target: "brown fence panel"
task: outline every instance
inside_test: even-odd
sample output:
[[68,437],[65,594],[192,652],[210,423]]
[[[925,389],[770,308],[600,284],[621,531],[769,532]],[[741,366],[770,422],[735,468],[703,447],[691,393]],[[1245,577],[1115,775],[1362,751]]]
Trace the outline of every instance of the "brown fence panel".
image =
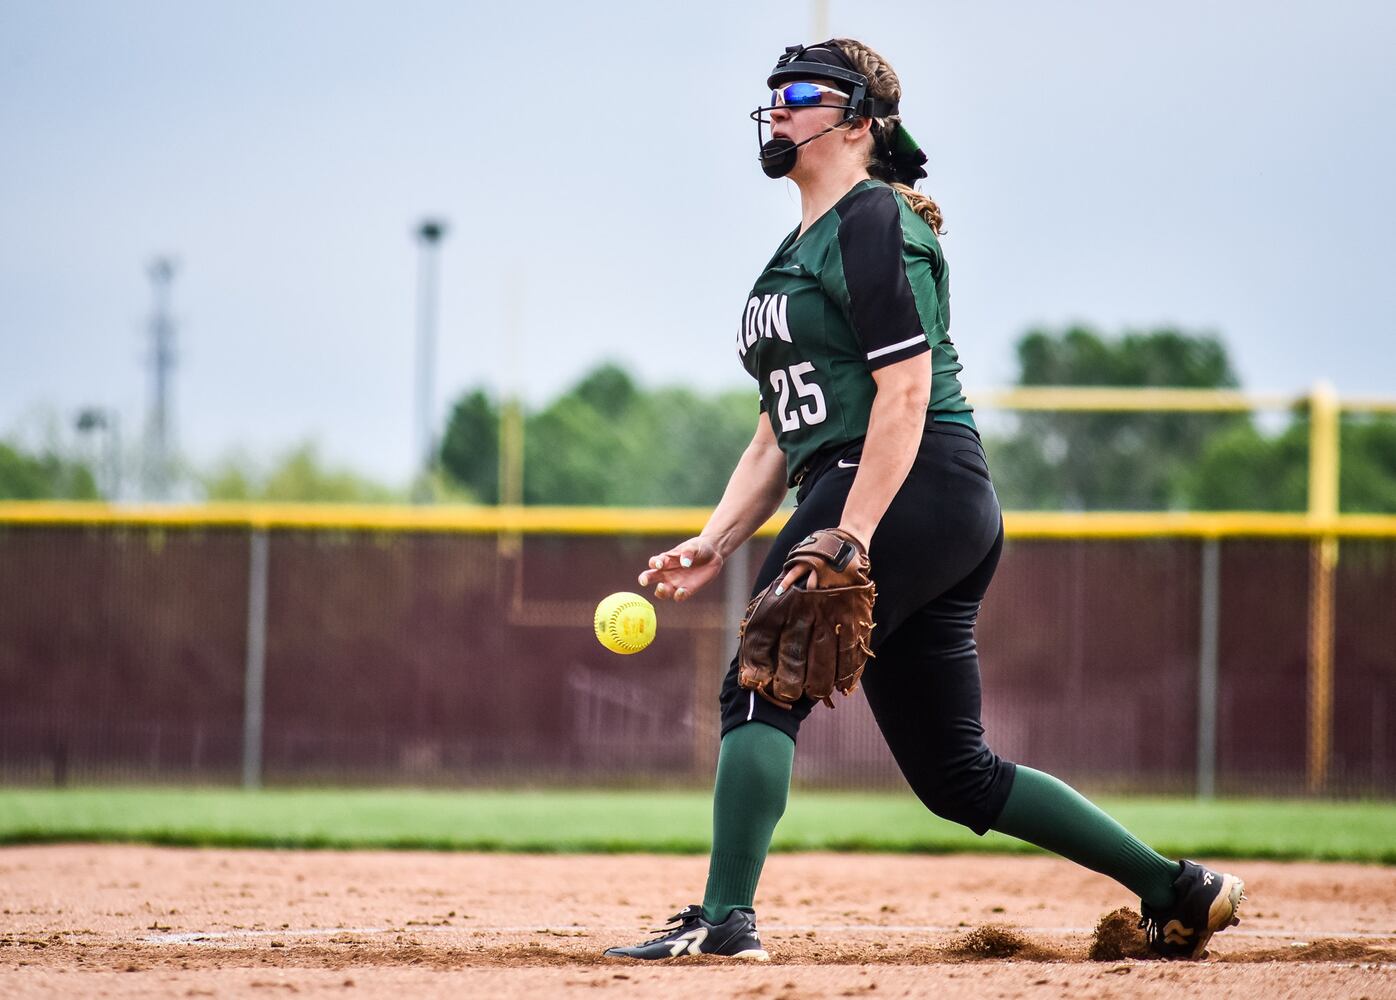
[[[658,639],[633,657],[610,655],[591,636],[591,612],[601,595],[634,587],[634,574],[668,537],[278,530],[270,533],[263,757],[268,782],[537,783],[707,783],[717,751],[716,693],[733,647],[733,620],[744,586],[725,597],[721,582],[682,605],[662,605]],[[247,530],[13,526],[0,530],[0,781],[35,783],[106,781],[236,781],[241,779],[250,541]],[[1197,780],[1202,543],[1191,539],[1011,540],[981,617],[986,727],[998,752],[1092,787],[1187,792]],[[1222,792],[1302,790],[1306,764],[1309,543],[1302,540],[1228,540],[1221,544],[1217,776]],[[1339,562],[1333,780],[1335,791],[1396,792],[1396,541],[1344,542]],[[861,695],[814,713],[801,735],[796,777],[806,783],[854,789],[902,786]],[[769,543],[753,543],[752,569]]]
[[1035,541],[1010,543],[980,618],[987,726],[1001,754],[1064,776],[1089,776],[1099,782],[1145,783],[1160,789],[1190,783],[1195,770],[1196,683],[1199,606],[1196,543],[1148,540],[1142,541]]
[[22,780],[61,781],[161,775],[198,777],[235,774],[240,758],[248,557],[247,535],[243,532],[91,528],[11,529],[0,534],[0,774]]
[[1221,569],[1219,728],[1218,771],[1234,789],[1302,790],[1306,771],[1307,679],[1309,630],[1310,544],[1306,541],[1239,540],[1224,545]]
[[1390,790],[1396,787],[1396,544],[1389,542],[1343,542],[1337,569],[1336,594],[1337,603],[1334,750],[1334,769],[1339,781],[1352,787]]

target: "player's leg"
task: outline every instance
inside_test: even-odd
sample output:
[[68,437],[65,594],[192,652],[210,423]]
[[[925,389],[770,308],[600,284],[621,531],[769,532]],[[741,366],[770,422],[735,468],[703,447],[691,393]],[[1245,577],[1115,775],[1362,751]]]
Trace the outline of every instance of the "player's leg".
[[927,807],[982,834],[999,814],[1012,783],[1013,764],[999,758],[985,745],[980,717],[980,686],[973,628],[980,603],[997,566],[1003,544],[1002,518],[979,439],[965,427],[932,425],[926,436],[911,472],[876,531],[870,556],[878,590],[874,644],[876,656],[867,666],[862,682],[873,713],[902,772]]
[[[975,568],[1001,531],[998,508],[977,437],[965,427],[929,425],[913,468],[873,541],[870,557],[879,592],[876,616],[881,628],[893,629],[907,613]],[[714,841],[703,908],[706,919],[721,922],[735,909],[753,907],[755,890],[775,826],[784,811],[797,731],[816,703],[806,698],[785,710],[738,686],[736,658],[732,660],[720,694],[722,743],[714,799]],[[856,454],[849,463],[829,464],[801,495],[800,504],[774,542],[754,581],[753,596],[778,577],[789,549],[812,530],[837,526],[856,475]],[[893,555],[925,544],[922,526],[929,515],[957,540],[957,548],[942,546],[931,561],[922,560],[910,585],[900,579],[885,589],[879,567],[886,561],[893,576],[900,574],[901,561]],[[953,478],[958,489],[947,491],[947,482]],[[875,630],[873,648],[880,644]]]
[[756,888],[776,825],[785,811],[795,748],[794,740],[781,730],[759,721],[739,725],[722,737],[713,800],[713,845],[702,907],[707,920],[721,923],[737,908],[753,909]]
[[1151,947],[1166,957],[1201,958],[1212,934],[1238,922],[1237,911],[1244,895],[1244,882],[1232,874],[1212,871],[1189,861],[1177,862],[1160,855],[1070,786],[1050,775],[1018,764],[1011,789],[993,829],[1046,849],[1115,879],[1139,896]]
[[[786,806],[797,732],[816,703],[804,697],[787,710],[738,685],[738,659],[733,656],[719,695],[722,738],[714,792],[712,853],[702,909],[709,920],[723,921],[735,908],[752,908],[757,884],[774,830]],[[788,550],[811,531],[837,525],[847,488],[821,482],[811,489],[774,541],[757,574],[751,593],[754,597],[780,575]]]
[[972,577],[908,619],[883,645],[873,669],[864,676],[870,705],[899,766],[922,801],[936,814],[969,827],[981,835],[991,828],[1047,849],[1119,880],[1152,906],[1172,902],[1172,885],[1180,866],[1148,848],[1102,811],[1060,781],[1041,772],[1002,760],[987,746],[981,721],[981,688],[974,625],[978,610],[977,581]]
[[[884,643],[864,679],[870,705],[896,760],[919,797],[936,814],[967,826],[981,834],[992,828],[1053,852],[1117,880],[1140,897],[1155,950],[1174,957],[1200,957],[1211,934],[1233,922],[1243,888],[1239,878],[1163,857],[1070,787],[1050,775],[1001,760],[986,744],[980,719],[981,687],[974,629],[981,600],[998,559],[997,546],[967,578],[911,616]],[[898,567],[884,565],[884,572],[894,576]]]
[[[1015,764],[998,757],[986,744],[981,719],[981,689],[973,628],[981,597],[997,563],[1002,543],[1000,538],[965,580],[902,621],[895,631],[883,636],[875,658],[864,673],[863,684],[872,712],[902,773],[923,804],[938,816],[962,824],[983,835],[998,817],[1014,783]],[[885,559],[882,570],[889,582],[897,578],[898,566]]]
[[[671,921],[674,927],[637,946],[607,949],[607,956],[661,960],[688,954],[708,954],[764,960],[766,955],[756,930],[754,912],[755,892],[775,828],[785,809],[798,729],[816,703],[805,697],[786,710],[737,685],[738,663],[733,657],[720,692],[722,735],[713,801],[713,843],[703,903],[683,908]],[[756,577],[753,596],[778,577],[789,549],[812,530],[835,526],[847,491],[815,488],[806,496],[774,542]]]

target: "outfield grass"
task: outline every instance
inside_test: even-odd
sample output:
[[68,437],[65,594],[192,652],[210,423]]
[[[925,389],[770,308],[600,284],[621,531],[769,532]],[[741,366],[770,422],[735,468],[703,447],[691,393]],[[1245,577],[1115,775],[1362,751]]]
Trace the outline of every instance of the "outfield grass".
[[[429,849],[542,852],[632,852],[705,853],[709,847],[710,799],[707,792],[663,791],[334,790],[104,789],[56,790],[0,789],[0,843],[135,842],[194,846]],[[1099,804],[1147,842],[1173,856],[1348,860],[1396,864],[1396,803],[1242,800],[1202,802],[1191,799],[1102,798]],[[943,853],[1032,851],[1019,842],[992,833],[984,838],[929,815],[912,796],[795,791],[775,837],[775,849]]]

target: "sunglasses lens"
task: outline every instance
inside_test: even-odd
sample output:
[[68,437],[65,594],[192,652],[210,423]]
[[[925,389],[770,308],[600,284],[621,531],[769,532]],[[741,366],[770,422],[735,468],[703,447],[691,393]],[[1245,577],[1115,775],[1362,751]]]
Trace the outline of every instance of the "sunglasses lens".
[[816,85],[808,83],[793,83],[778,91],[780,98],[776,103],[781,103],[791,106],[804,106],[817,105],[821,103],[821,92]]

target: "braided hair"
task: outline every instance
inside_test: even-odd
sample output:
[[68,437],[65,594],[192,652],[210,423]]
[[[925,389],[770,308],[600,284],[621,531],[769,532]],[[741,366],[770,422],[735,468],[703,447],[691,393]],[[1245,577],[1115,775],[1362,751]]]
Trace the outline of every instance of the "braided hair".
[[[937,235],[945,232],[943,214],[933,199],[904,182],[898,175],[907,176],[903,163],[899,163],[894,136],[902,120],[899,115],[872,119],[870,131],[873,139],[873,147],[867,166],[869,175],[892,186],[914,212],[921,216]],[[829,43],[837,46],[857,71],[868,79],[868,95],[898,105],[903,92],[897,74],[881,55],[866,45],[854,39],[838,38]],[[924,171],[919,171],[915,176],[924,176]]]

